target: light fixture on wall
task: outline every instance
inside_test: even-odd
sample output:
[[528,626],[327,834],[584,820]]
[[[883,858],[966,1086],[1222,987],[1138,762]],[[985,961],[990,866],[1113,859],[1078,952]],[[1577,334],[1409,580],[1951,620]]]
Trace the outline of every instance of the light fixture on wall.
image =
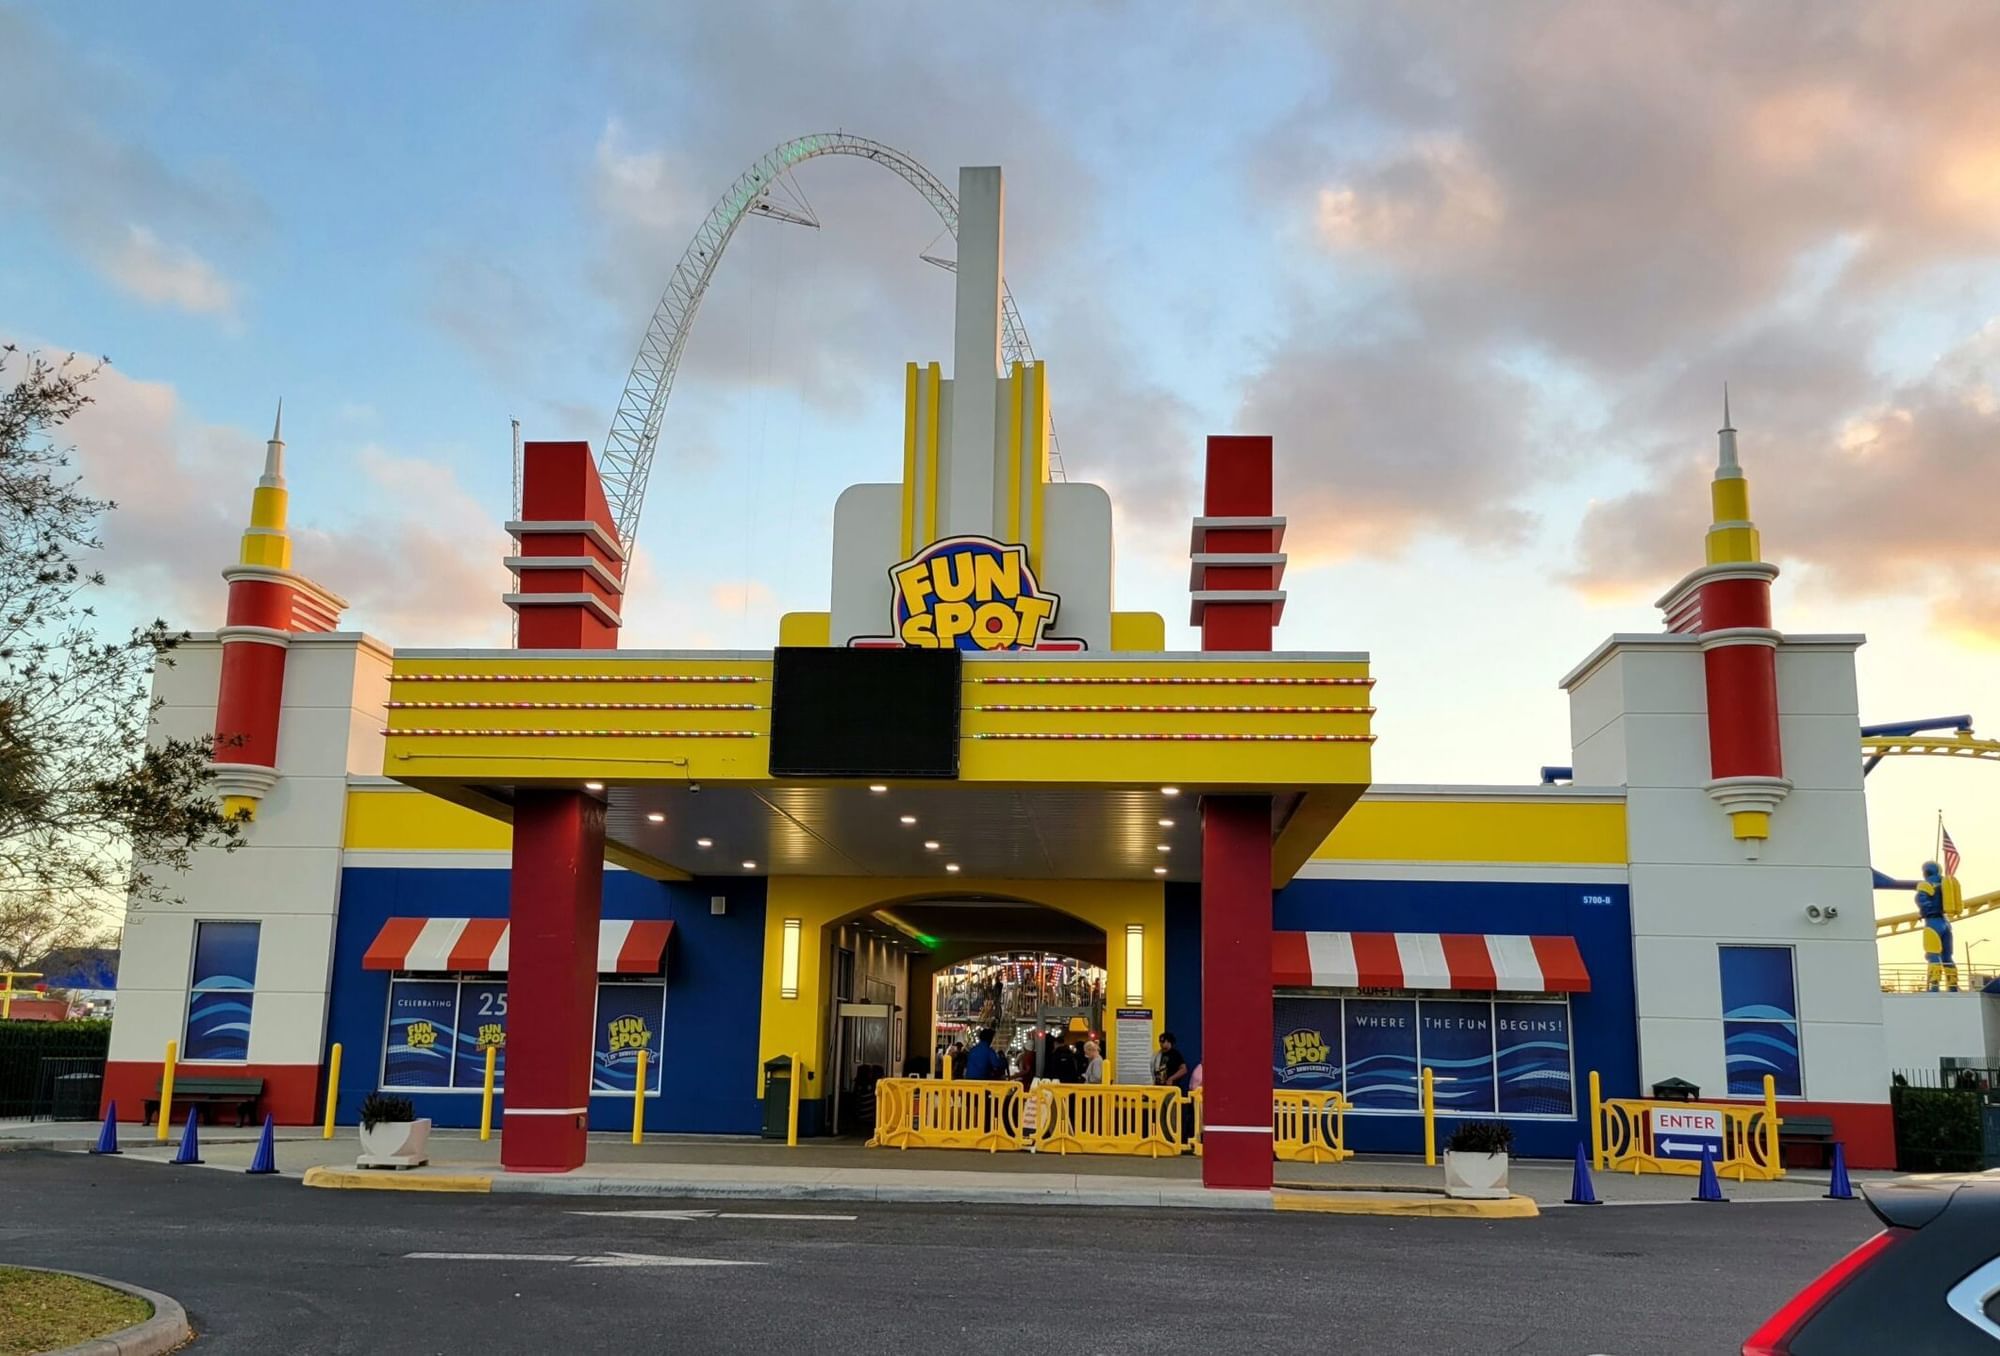
[[786,999],[796,999],[798,995],[802,930],[802,920],[798,918],[786,918],[782,926],[780,997]]
[[1143,924],[1127,924],[1125,938],[1126,1006],[1136,1007],[1142,1005],[1145,997],[1144,989],[1145,942]]

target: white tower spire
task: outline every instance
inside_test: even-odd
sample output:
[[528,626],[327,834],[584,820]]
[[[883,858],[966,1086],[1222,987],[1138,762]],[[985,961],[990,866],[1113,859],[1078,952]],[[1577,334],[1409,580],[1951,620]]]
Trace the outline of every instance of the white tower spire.
[[1722,428],[1718,431],[1719,443],[1718,463],[1714,480],[1741,478],[1742,472],[1739,461],[1735,430],[1730,417],[1728,387],[1724,382],[1723,393],[1724,416]]
[[282,397],[280,397],[271,437],[267,442],[266,458],[263,473],[258,483],[262,488],[283,488],[285,484],[283,474],[283,454],[285,445],[282,436]]

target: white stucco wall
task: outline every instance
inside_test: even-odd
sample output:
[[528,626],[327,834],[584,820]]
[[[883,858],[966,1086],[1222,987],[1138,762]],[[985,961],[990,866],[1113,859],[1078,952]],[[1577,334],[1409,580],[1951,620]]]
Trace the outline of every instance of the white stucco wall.
[[[159,875],[173,902],[133,901],[127,909],[110,1059],[159,1060],[167,1043],[184,1035],[196,922],[255,919],[261,923],[248,1058],[250,1064],[317,1064],[322,1056],[340,878],[348,775],[380,774],[390,651],[359,632],[294,637],[288,653],[277,757],[279,777],[234,851],[199,851],[186,872]],[[155,718],[154,737],[199,737],[213,732],[222,646],[203,635],[181,646],[173,666],[156,669],[153,688],[162,705]]]
[[1942,1057],[1991,1062],[1997,1052],[1991,1038],[2000,1028],[2000,998],[1975,992],[1953,993],[1909,993],[1884,995],[1881,1006],[1888,1063],[1891,1070],[1936,1072]]
[[[1574,777],[1579,785],[1625,784],[1642,1084],[1677,1075],[1709,1089],[1726,1089],[1718,946],[1727,942],[1792,946],[1798,990],[1804,1097],[1815,1101],[1882,1102],[1888,1079],[1877,966],[1853,656],[1859,637],[1790,637],[1780,645],[1777,664],[1783,769],[1795,788],[1773,814],[1771,836],[1753,862],[1731,835],[1728,818],[1703,789],[1709,777],[1706,691],[1699,643],[1692,636],[1617,635],[1564,682],[1570,692]],[[1808,905],[1838,911],[1830,922],[1808,922]]]

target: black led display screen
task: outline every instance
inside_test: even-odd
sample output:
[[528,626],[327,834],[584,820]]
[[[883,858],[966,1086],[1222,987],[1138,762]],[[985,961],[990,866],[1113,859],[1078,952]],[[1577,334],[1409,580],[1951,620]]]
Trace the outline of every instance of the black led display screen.
[[897,648],[798,648],[777,648],[774,659],[769,773],[775,777],[955,778],[958,774],[960,652],[955,649]]

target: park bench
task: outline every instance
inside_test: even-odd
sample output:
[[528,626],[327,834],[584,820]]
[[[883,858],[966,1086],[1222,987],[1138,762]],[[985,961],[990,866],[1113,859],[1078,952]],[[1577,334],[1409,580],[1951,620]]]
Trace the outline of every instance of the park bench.
[[[175,1109],[185,1106],[235,1106],[238,1127],[250,1125],[264,1090],[264,1080],[260,1078],[196,1078],[177,1077],[172,1091]],[[144,1121],[150,1123],[156,1117],[160,1104],[159,1085],[144,1105]]]
[[1815,1146],[1820,1152],[1820,1162],[1823,1167],[1830,1159],[1835,1136],[1834,1123],[1830,1117],[1818,1116],[1784,1116],[1779,1131],[1780,1162],[1786,1157],[1784,1151],[1791,1146]]

